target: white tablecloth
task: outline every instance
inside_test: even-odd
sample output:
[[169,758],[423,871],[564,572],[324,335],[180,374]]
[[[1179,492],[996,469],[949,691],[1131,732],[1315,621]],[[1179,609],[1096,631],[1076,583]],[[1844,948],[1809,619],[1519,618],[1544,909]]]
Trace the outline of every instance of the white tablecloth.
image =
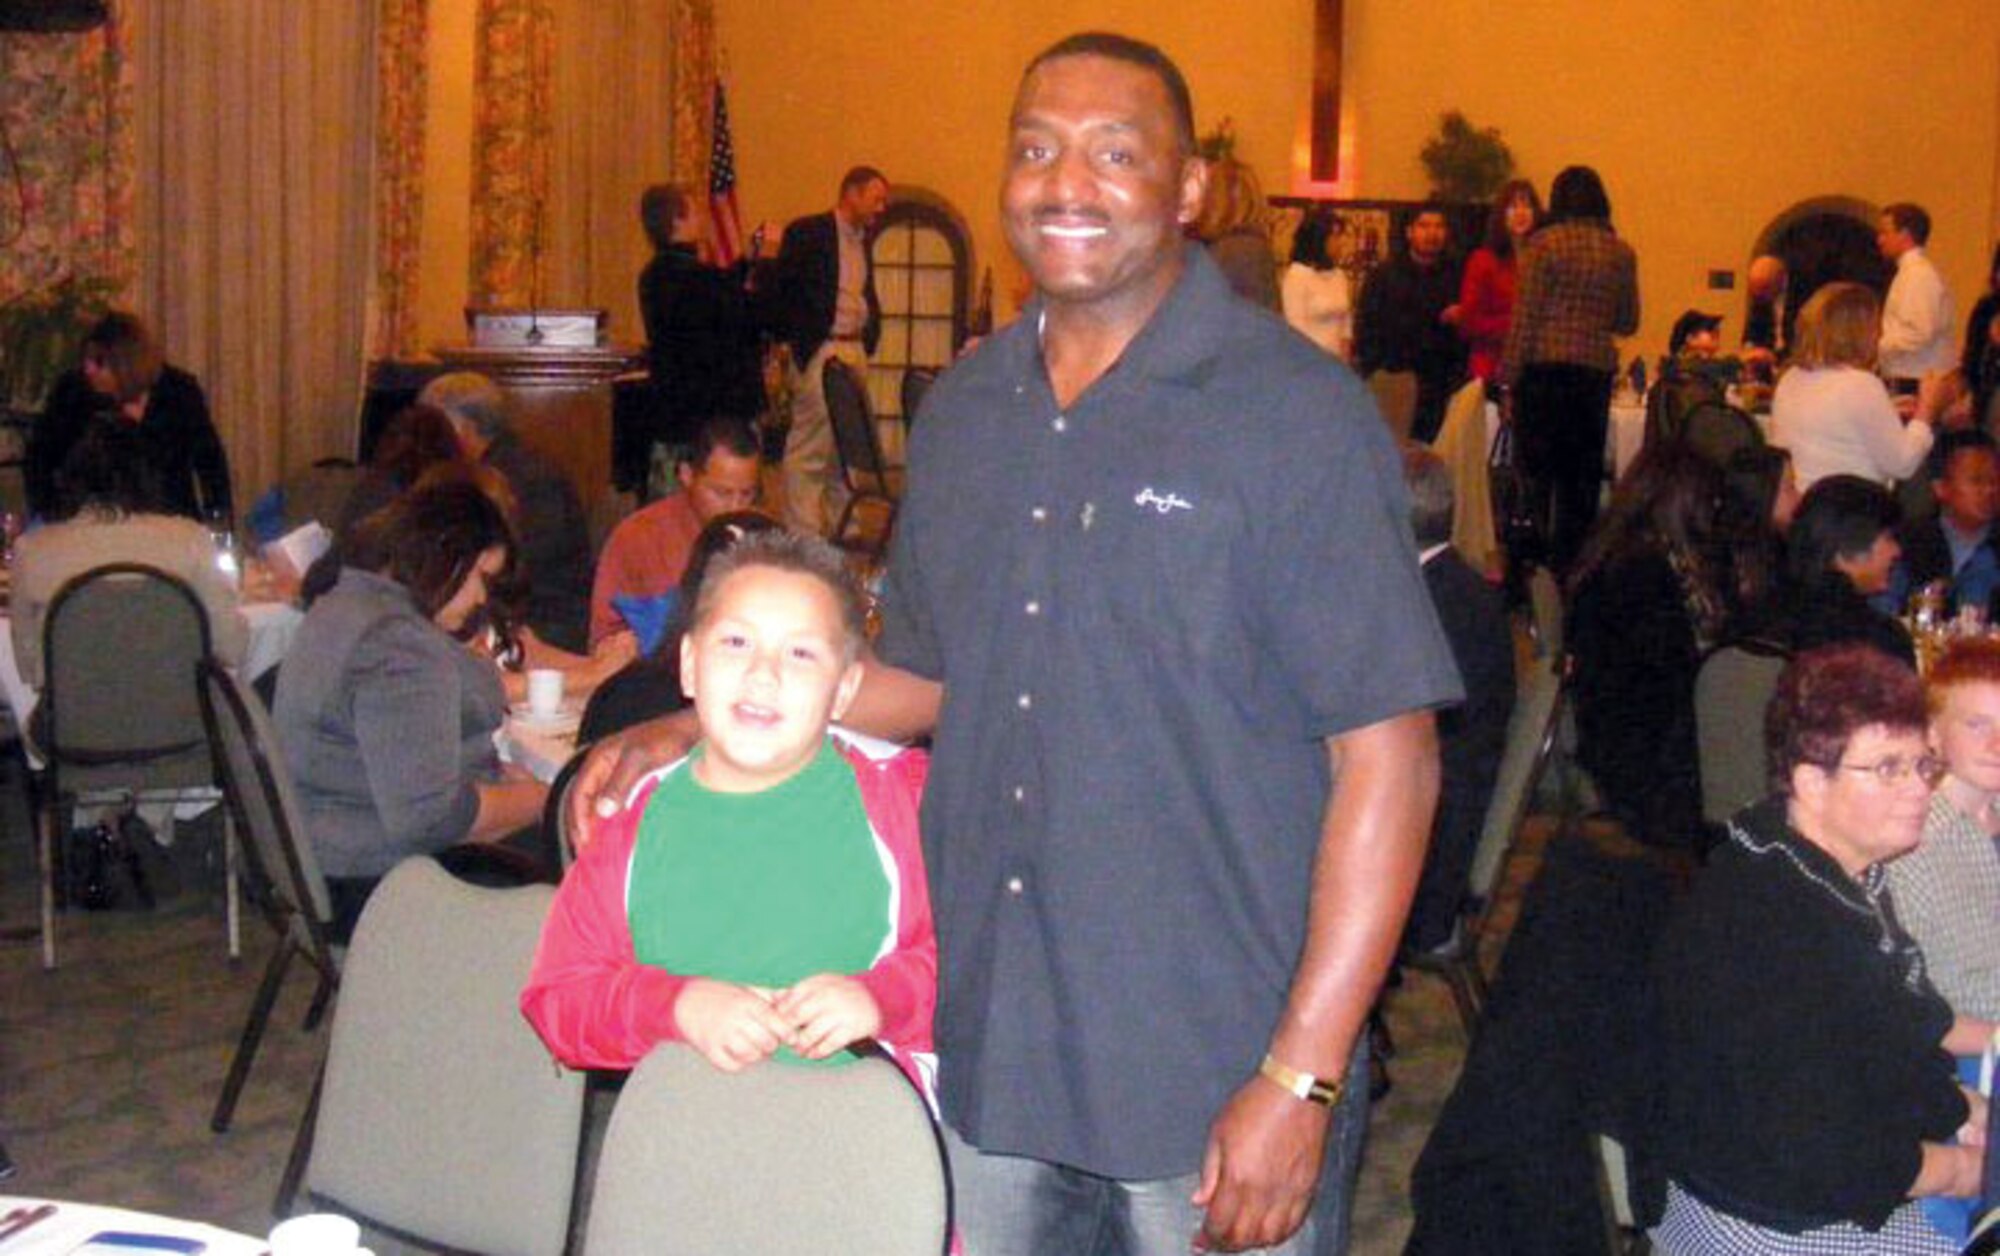
[[[57,1212],[4,1241],[5,1256],[65,1256],[100,1232],[112,1231],[193,1239],[206,1244],[201,1256],[257,1256],[268,1248],[267,1240],[200,1223],[131,1210],[54,1200]],[[0,1195],[0,1216],[17,1208],[30,1208],[52,1201]]]
[[[240,608],[250,630],[241,675],[253,680],[281,662],[289,650],[303,615],[293,606],[283,603],[251,603]],[[10,617],[0,614],[0,690],[19,730],[24,734],[36,699],[36,692],[23,681],[14,651]],[[30,750],[30,765],[38,770],[42,763]]]

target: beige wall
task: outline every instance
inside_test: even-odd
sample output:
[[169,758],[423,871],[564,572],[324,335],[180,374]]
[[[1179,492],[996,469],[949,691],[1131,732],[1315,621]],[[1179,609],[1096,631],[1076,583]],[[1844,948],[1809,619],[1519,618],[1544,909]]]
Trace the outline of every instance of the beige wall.
[[[1980,287],[1992,237],[2000,228],[2000,6],[1989,0],[1945,0],[1894,8],[1856,0],[1745,6],[1720,0],[1685,0],[1673,5],[1571,0],[1433,0],[1415,9],[1397,0],[1348,0],[1346,130],[1353,157],[1341,193],[1369,197],[1419,197],[1427,189],[1415,154],[1445,108],[1502,129],[1524,173],[1543,186],[1562,165],[1584,160],[1605,174],[1621,230],[1639,249],[1646,319],[1635,347],[1657,352],[1677,311],[1693,304],[1724,312],[1740,328],[1740,271],[1761,228],[1795,202],[1822,195],[1925,202],[1938,223],[1932,250],[1967,309]],[[1119,29],[1161,43],[1189,75],[1203,131],[1225,114],[1235,119],[1239,154],[1257,168],[1269,191],[1292,190],[1303,147],[1310,68],[1311,0],[1248,0],[1233,6],[1170,0],[1098,0],[1085,8],[1048,0],[715,0],[729,77],[744,213],[777,221],[827,207],[842,168],[861,160],[950,198],[971,221],[980,265],[993,264],[1003,306],[1020,279],[1005,257],[993,210],[1007,109],[1019,68],[1036,49],[1082,26]],[[1738,270],[1737,292],[1706,291],[1709,268]]]

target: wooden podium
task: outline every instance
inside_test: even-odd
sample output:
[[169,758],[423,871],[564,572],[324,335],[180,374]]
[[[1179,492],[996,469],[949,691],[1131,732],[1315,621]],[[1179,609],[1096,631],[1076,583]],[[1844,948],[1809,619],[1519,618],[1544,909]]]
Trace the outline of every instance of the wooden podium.
[[612,380],[644,362],[640,348],[620,346],[434,346],[433,353],[448,369],[476,371],[489,377],[515,401],[514,427],[521,440],[564,471],[576,489],[587,513],[596,518],[611,490]]

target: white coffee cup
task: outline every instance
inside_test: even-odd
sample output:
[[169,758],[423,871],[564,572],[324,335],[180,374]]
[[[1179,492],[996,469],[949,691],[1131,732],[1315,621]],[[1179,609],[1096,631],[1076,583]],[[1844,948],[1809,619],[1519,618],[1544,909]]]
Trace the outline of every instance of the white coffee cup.
[[316,1213],[295,1217],[280,1223],[269,1232],[268,1240],[272,1256],[355,1256],[359,1251],[360,1228],[356,1222],[348,1217],[327,1213]]
[[529,712],[534,717],[544,719],[554,718],[560,713],[564,692],[564,674],[558,669],[530,669],[527,674],[527,691]]

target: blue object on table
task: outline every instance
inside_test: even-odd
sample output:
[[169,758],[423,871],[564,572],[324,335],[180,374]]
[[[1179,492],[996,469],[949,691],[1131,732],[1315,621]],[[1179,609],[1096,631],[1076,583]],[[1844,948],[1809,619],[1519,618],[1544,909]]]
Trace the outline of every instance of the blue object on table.
[[642,655],[652,656],[660,646],[673,620],[679,594],[677,589],[657,596],[614,595],[611,600],[612,606],[636,635]]

